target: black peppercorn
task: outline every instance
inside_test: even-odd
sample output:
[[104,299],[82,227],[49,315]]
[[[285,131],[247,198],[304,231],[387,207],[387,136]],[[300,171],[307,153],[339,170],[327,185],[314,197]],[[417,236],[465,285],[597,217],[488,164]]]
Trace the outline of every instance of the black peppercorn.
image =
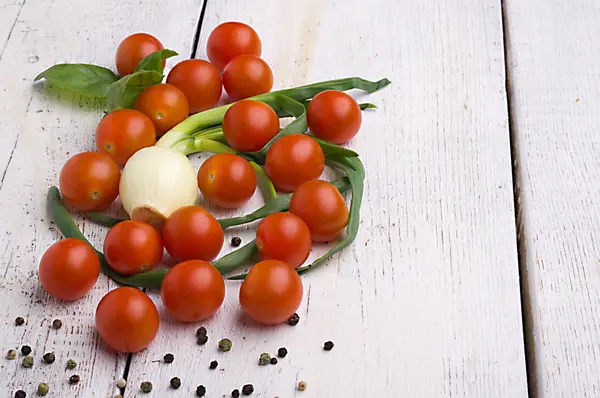
[[19,391],[16,391],[14,397],[17,398],[26,398],[26,394],[25,391],[21,390],[17,390]]
[[204,336],[208,335],[207,334],[207,329],[204,327],[200,327],[197,331],[196,333],[197,337]]
[[20,326],[24,324],[25,322],[24,318],[19,316],[15,320],[15,324],[18,326]]
[[270,360],[270,364],[275,365],[279,362],[278,361],[277,358],[273,357]]
[[173,389],[177,389],[181,386],[181,382],[180,378],[176,377],[173,377],[170,381],[170,385]]
[[55,362],[55,354],[51,352],[49,353],[44,354],[43,359],[45,363],[50,364],[51,364]]
[[79,383],[80,379],[80,376],[78,375],[72,375],[69,379],[69,383],[71,384],[75,384]]
[[174,355],[170,353],[166,353],[168,354],[165,354],[163,359],[165,363],[169,363],[169,364],[173,362],[174,360]]
[[26,345],[25,345],[21,347],[21,353],[26,356],[30,354],[32,350],[30,346]]
[[333,346],[334,348],[334,343],[332,341],[328,341],[324,343],[324,350],[328,351],[332,350]]
[[140,388],[144,393],[149,393],[151,392],[153,387],[151,382],[146,381],[141,383]]
[[215,360],[214,360],[210,362],[209,369],[216,369],[218,365],[218,362]]
[[231,245],[234,247],[238,247],[240,246],[242,241],[241,238],[236,236],[231,239]]
[[254,392],[254,388],[252,384],[247,384],[243,386],[242,390],[242,394],[247,396],[252,394]]
[[206,335],[202,335],[197,338],[197,344],[200,345],[205,345],[208,341],[208,336]]
[[59,319],[55,319],[52,324],[53,328],[56,329],[60,329],[62,326],[62,321]]
[[287,322],[288,324],[293,326],[297,325],[300,319],[299,315],[296,313],[294,313],[288,320]]
[[234,389],[231,394],[231,397],[234,398],[238,398],[240,397],[240,393],[238,389]]
[[199,385],[196,390],[196,393],[197,397],[204,397],[206,393],[206,389],[204,385]]
[[278,357],[283,358],[289,353],[285,347],[282,347],[278,349]]

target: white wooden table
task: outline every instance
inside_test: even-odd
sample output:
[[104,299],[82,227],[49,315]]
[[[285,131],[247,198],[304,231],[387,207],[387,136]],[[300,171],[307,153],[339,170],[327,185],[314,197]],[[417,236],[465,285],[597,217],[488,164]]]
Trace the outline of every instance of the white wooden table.
[[[256,397],[576,397],[600,397],[600,3],[596,0],[316,0],[294,1],[243,0],[97,1],[69,0],[0,0],[0,343],[5,351],[28,343],[35,351],[35,368],[21,369],[19,361],[0,360],[0,397],[11,397],[22,388],[32,397],[39,382],[48,382],[53,397],[111,397],[119,392],[114,381],[126,375],[128,382],[125,397],[141,396],[140,381],[152,381],[154,397],[192,397],[198,384],[207,386],[207,397],[229,396],[231,390],[252,382]],[[66,304],[49,297],[40,286],[35,272],[43,251],[60,236],[45,213],[45,195],[68,156],[94,147],[94,131],[104,104],[31,82],[38,72],[58,62],[88,62],[114,67],[114,50],[121,39],[137,30],[151,32],[182,55],[167,64],[193,55],[205,59],[206,36],[216,25],[228,19],[250,23],[262,37],[264,58],[273,67],[277,89],[342,76],[392,79],[393,85],[367,98],[379,108],[365,113],[362,131],[351,145],[359,151],[368,171],[360,232],[353,246],[303,278],[305,293],[298,326],[258,327],[242,322],[237,301],[238,282],[228,282],[226,302],[218,315],[203,324],[209,331],[210,343],[203,347],[195,345],[195,325],[178,325],[163,312],[159,336],[149,349],[130,356],[114,353],[103,345],[94,330],[94,312],[99,299],[116,285],[103,276],[86,299]],[[260,352],[273,352],[285,345],[291,353],[276,366],[257,367]],[[78,218],[81,229],[100,248],[106,229]],[[215,343],[224,336],[234,340],[231,353],[218,353]],[[41,355],[54,350],[57,363],[43,365]],[[171,376],[181,377],[183,385],[177,392],[168,386]],[[226,233],[249,239],[253,231],[240,228]],[[154,362],[170,351],[176,356],[173,364]],[[63,364],[71,357],[79,363],[77,370],[66,371]],[[68,377],[76,372],[83,381],[70,387]],[[261,205],[259,195],[238,214]],[[330,353],[321,348],[327,339],[337,344]],[[50,328],[55,317],[64,321],[60,331]],[[299,380],[309,383],[305,392],[294,390]],[[220,362],[216,372],[207,368],[213,358]],[[28,322],[19,328],[13,322],[20,315]]]

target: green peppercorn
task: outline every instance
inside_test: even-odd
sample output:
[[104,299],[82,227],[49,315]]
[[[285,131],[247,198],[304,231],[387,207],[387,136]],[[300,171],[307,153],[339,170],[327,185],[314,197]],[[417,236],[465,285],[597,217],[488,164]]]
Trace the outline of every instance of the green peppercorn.
[[170,385],[173,389],[177,389],[181,386],[181,382],[180,378],[176,377],[173,377],[170,381]]
[[30,346],[26,345],[25,345],[21,347],[21,353],[26,356],[30,354],[32,350]]
[[204,385],[199,385],[196,390],[196,396],[199,397],[204,397],[206,394],[206,389]]
[[163,359],[165,363],[169,363],[169,364],[173,362],[174,360],[174,355],[170,353],[166,353],[168,354],[165,354]]
[[149,393],[151,392],[153,387],[151,382],[145,381],[146,382],[142,382],[140,386],[141,390],[145,393]]
[[15,359],[17,355],[17,351],[13,349],[9,349],[6,355],[6,358],[10,360]]
[[226,352],[230,351],[232,347],[232,343],[230,339],[226,338],[225,338],[221,340],[220,340],[218,344],[219,348],[222,352]]
[[50,364],[51,364],[55,362],[55,354],[51,352],[49,353],[44,354],[43,359],[45,363]]
[[40,383],[37,389],[38,395],[43,396],[47,395],[49,391],[49,387],[47,383]]
[[264,366],[270,363],[271,356],[267,353],[262,353],[259,358],[259,362],[257,363],[261,366]]
[[28,356],[30,355],[26,356],[25,356],[22,361],[22,366],[26,368],[30,368],[33,367],[34,363],[34,359],[33,356]]
[[25,322],[24,318],[19,316],[15,320],[15,324],[18,326],[20,326],[24,324]]
[[298,324],[300,319],[299,315],[296,313],[295,313],[288,319],[287,323],[292,326],[294,326]]
[[76,384],[80,382],[80,376],[78,375],[72,375],[69,379],[69,383],[72,384]]
[[15,396],[13,397],[18,398],[26,398],[26,394],[25,391],[21,390],[19,390],[15,392]]
[[234,389],[231,394],[231,397],[234,398],[238,398],[240,397],[240,393],[238,389]]
[[55,329],[60,329],[62,326],[62,321],[59,319],[55,319],[52,324],[52,327]]
[[242,242],[241,238],[236,236],[231,239],[231,245],[234,247],[238,247],[240,246]]
[[282,358],[286,357],[286,356],[288,353],[287,349],[284,347],[282,347],[278,349],[278,357]]
[[307,387],[307,383],[303,381],[300,381],[297,386],[297,389],[300,391],[304,391]]
[[77,365],[76,361],[72,360],[74,359],[69,359],[66,364],[66,368],[71,370],[75,368]]
[[215,360],[214,360],[210,362],[209,369],[213,370],[217,368],[218,364],[219,363]]
[[334,343],[332,341],[328,341],[324,343],[324,350],[328,351],[332,350],[333,346],[334,348]]
[[208,341],[208,336],[206,335],[200,335],[197,339],[197,344],[200,345],[205,345]]
[[279,362],[278,361],[277,358],[273,357],[270,360],[270,364],[275,365]]
[[247,396],[252,394],[254,392],[254,388],[252,384],[247,384],[242,387],[242,394]]

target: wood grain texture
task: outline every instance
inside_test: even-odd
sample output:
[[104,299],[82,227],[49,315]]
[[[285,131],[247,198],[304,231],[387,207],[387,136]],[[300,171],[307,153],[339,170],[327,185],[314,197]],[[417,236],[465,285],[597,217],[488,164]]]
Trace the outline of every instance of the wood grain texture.
[[574,2],[506,0],[505,7],[507,25],[513,131],[518,164],[520,211],[519,237],[522,250],[522,265],[527,281],[530,311],[527,315],[533,337],[529,348],[530,368],[536,376],[533,393],[540,397],[600,397],[600,314],[600,196],[600,136],[597,129],[600,122],[598,90],[600,83],[600,3],[592,0]]
[[[94,314],[97,303],[105,293],[115,285],[102,275],[92,291],[83,299],[74,303],[63,303],[50,298],[39,285],[37,274],[38,262],[45,249],[60,237],[46,216],[45,201],[47,188],[58,183],[58,174],[66,158],[81,151],[94,150],[94,132],[104,106],[100,101],[90,100],[40,84],[33,85],[33,78],[43,69],[60,62],[89,62],[113,67],[115,49],[121,39],[133,32],[143,30],[152,32],[161,38],[165,45],[188,56],[190,50],[200,7],[199,1],[183,0],[172,2],[170,12],[165,14],[163,1],[144,1],[143,13],[139,2],[119,1],[86,2],[66,0],[44,1],[30,0],[19,2],[0,1],[0,142],[0,281],[0,337],[3,351],[26,344],[33,348],[36,363],[33,369],[25,369],[20,366],[21,359],[0,361],[0,386],[3,396],[13,396],[15,390],[24,389],[32,397],[40,381],[49,382],[52,396],[69,397],[113,396],[116,392],[114,380],[122,376],[126,357],[105,348],[95,333]],[[79,219],[79,225],[97,246],[101,247],[106,230]],[[53,365],[42,364],[42,354],[54,350],[57,360]],[[64,370],[68,358],[74,358],[80,365],[73,371]],[[71,374],[79,374],[82,381],[76,386],[69,386],[68,379]],[[64,324],[60,330],[52,330],[51,325],[53,318],[60,318]],[[16,327],[13,320],[18,316],[26,317],[27,325]]]
[[[364,114],[362,131],[351,145],[359,151],[366,166],[367,177],[360,233],[353,246],[303,277],[305,296],[299,312],[302,321],[296,326],[259,327],[240,314],[237,297],[239,284],[229,281],[225,305],[215,317],[203,323],[209,330],[209,343],[203,347],[195,345],[195,329],[202,324],[180,325],[164,316],[158,339],[148,350],[133,357],[129,376],[132,396],[142,396],[138,385],[145,380],[153,381],[156,393],[169,397],[169,378],[180,376],[185,394],[191,395],[199,383],[205,385],[210,397],[227,396],[245,383],[254,383],[256,397],[451,397],[525,397],[527,393],[522,331],[506,100],[500,2],[495,0],[424,1],[320,1],[284,2],[228,0],[209,1],[201,31],[199,56],[204,58],[206,38],[215,25],[231,19],[251,23],[263,39],[263,56],[273,68],[278,88],[345,76],[389,77],[393,85],[372,96],[357,94],[360,99],[375,103],[380,108]],[[291,353],[276,366],[258,367],[257,362],[261,352],[275,353],[283,345]],[[225,336],[233,339],[233,351],[219,354],[216,342]],[[176,355],[174,364],[157,363],[168,351]],[[329,339],[337,344],[331,352],[323,351],[322,344]],[[302,394],[294,388],[301,379],[309,384]],[[218,371],[207,369],[212,359],[219,361]],[[323,247],[314,250],[313,257],[324,251]]]

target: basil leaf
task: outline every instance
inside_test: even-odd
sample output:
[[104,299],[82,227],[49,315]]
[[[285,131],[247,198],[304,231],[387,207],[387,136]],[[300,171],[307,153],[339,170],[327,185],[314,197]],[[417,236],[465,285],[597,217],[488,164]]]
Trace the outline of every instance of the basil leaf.
[[156,71],[162,74],[163,72],[163,61],[171,57],[179,55],[178,53],[172,50],[168,49],[164,49],[155,52],[149,55],[142,59],[134,71],[136,72],[145,70]]
[[47,69],[38,75],[34,81],[38,81],[43,78],[47,80],[52,84],[64,89],[83,95],[93,97],[105,97],[111,84],[119,79],[110,69],[90,64],[57,64]]
[[140,93],[148,87],[161,83],[163,76],[162,74],[156,71],[139,71],[126,76],[111,84],[106,95],[107,101],[107,105],[109,112],[123,108],[133,108],[135,100]]

